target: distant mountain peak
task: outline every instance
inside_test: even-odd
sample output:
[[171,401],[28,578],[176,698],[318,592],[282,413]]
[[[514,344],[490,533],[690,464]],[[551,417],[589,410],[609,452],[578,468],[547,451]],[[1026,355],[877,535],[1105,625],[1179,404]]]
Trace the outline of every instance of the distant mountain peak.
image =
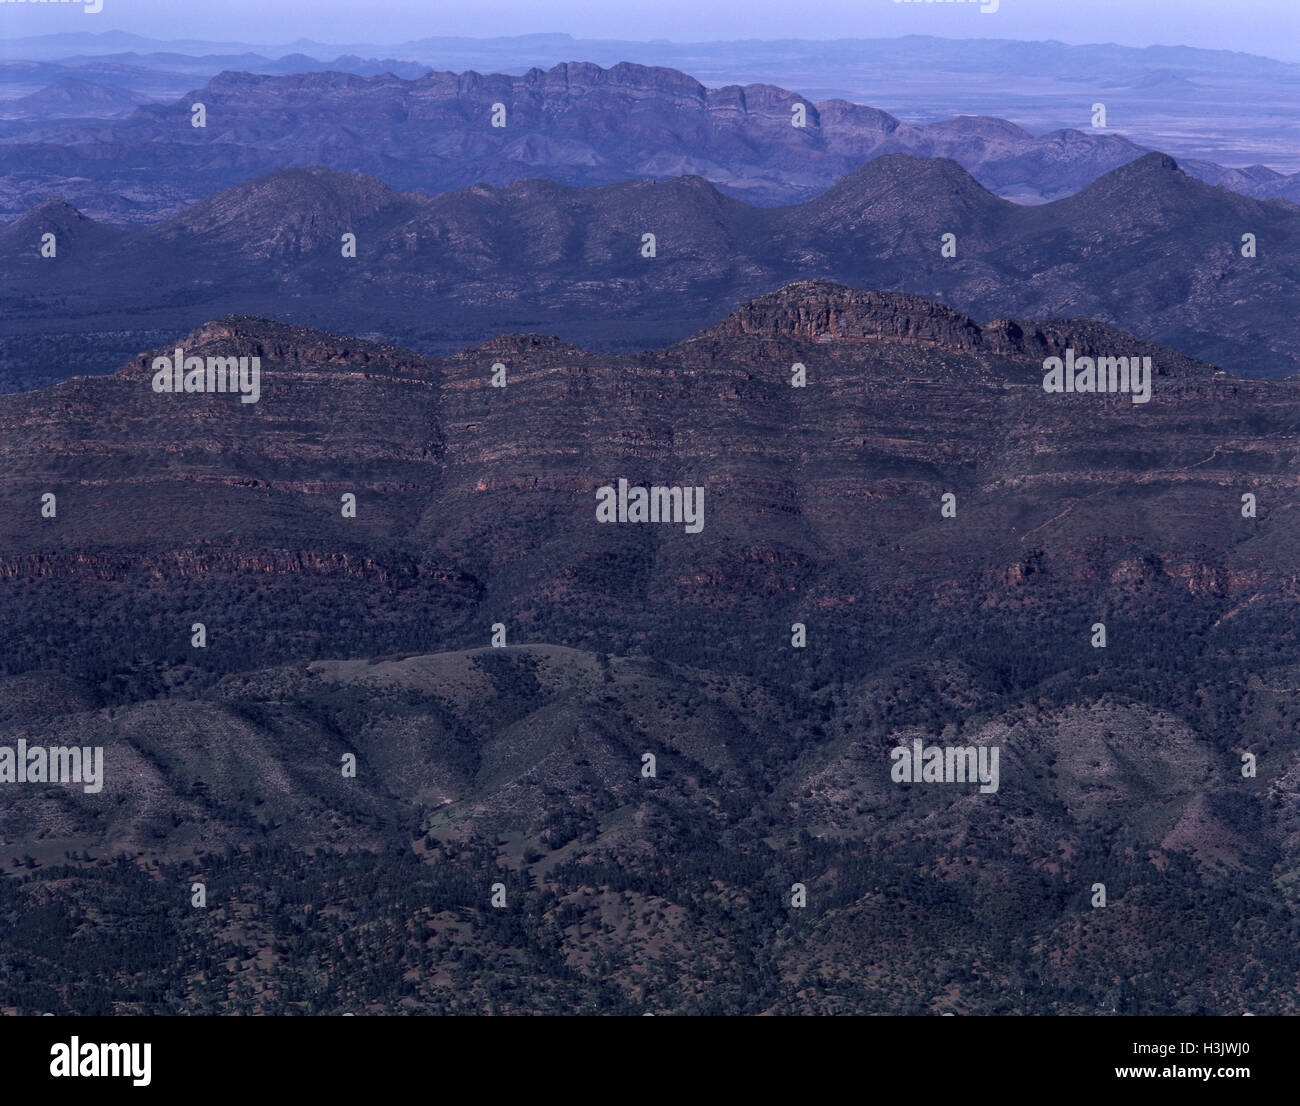
[[380,180],[366,174],[341,172],[317,166],[281,168],[214,194],[157,225],[157,231],[164,235],[186,232],[203,235],[232,236],[257,243],[253,250],[270,255],[310,250],[336,235],[336,230],[353,218],[364,218],[405,201]]
[[[1108,171],[1076,194],[1055,202],[1062,205],[1105,203],[1109,205],[1126,205],[1137,202],[1148,204],[1158,200],[1165,204],[1180,208],[1194,197],[1212,194],[1213,186],[1187,174],[1172,156],[1158,152],[1151,152]],[[1255,202],[1241,196],[1243,203]]]
[[36,92],[8,102],[6,106],[11,109],[24,109],[55,114],[91,114],[96,107],[106,106],[125,110],[135,107],[143,97],[113,86],[98,83],[76,76],[64,76]]
[[1129,187],[1135,184],[1168,182],[1176,180],[1191,180],[1172,157],[1160,152],[1150,152],[1108,171],[1077,194],[1081,196],[1092,190],[1100,188]]
[[1126,170],[1135,174],[1139,172],[1145,173],[1159,171],[1183,173],[1174,158],[1161,152],[1153,151],[1114,171],[1119,172]]
[[59,234],[86,231],[96,232],[109,229],[82,213],[79,209],[59,197],[50,197],[30,209],[3,231],[6,238],[21,238],[50,231]]
[[[829,188],[824,195],[828,197],[840,191],[873,194],[887,188],[945,188],[1000,203],[1006,203],[981,184],[955,160],[945,157],[923,157],[908,153],[898,152],[876,157],[859,166]],[[924,195],[917,197],[918,201],[924,201]]]
[[30,210],[29,214],[38,214],[49,217],[60,217],[83,222],[92,222],[81,211],[61,198],[57,197],[50,197]]

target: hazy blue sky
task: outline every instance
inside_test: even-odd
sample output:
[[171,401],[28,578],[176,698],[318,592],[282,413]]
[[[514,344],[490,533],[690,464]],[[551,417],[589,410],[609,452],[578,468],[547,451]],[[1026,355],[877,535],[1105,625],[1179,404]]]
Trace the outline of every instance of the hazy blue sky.
[[1300,61],[1300,0],[998,0],[998,12],[984,14],[976,3],[879,0],[601,0],[480,0],[471,4],[442,0],[223,0],[210,4],[170,0],[102,0],[103,10],[91,16],[75,3],[16,3],[0,0],[0,36],[14,36],[73,30],[124,30],[159,38],[186,38],[278,44],[306,37],[327,42],[393,43],[434,35],[489,36],[561,31],[580,37],[698,41],[704,39],[886,37],[913,32],[952,37],[1055,39],[1070,43],[1114,42],[1129,45],[1169,44],[1231,49]]

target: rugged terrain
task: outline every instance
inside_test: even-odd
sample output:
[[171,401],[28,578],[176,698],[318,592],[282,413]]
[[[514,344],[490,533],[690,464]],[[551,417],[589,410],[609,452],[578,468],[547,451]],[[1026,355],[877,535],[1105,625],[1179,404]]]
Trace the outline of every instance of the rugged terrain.
[[[669,348],[620,356],[585,352],[552,338],[513,334],[442,359],[248,316],[222,317],[100,376],[0,399],[2,743],[103,745],[105,790],[6,784],[0,790],[0,1005],[27,1011],[613,1010],[627,1012],[1295,1013],[1300,810],[1297,798],[1300,384],[1244,379],[1087,319],[976,321],[930,299],[812,282],[781,288]],[[1000,790],[892,784],[889,749],[912,740],[999,747]],[[153,392],[151,358],[180,345],[190,354],[262,357],[261,399]],[[1152,400],[1043,392],[1042,359],[1065,352],[1152,357]],[[618,481],[705,487],[705,527],[596,523],[595,488]],[[208,907],[190,907],[192,881],[207,882]],[[507,907],[490,907],[491,884],[505,884]],[[806,885],[808,906],[790,907],[792,884]],[[57,495],[57,517],[40,516],[43,493]],[[1258,776],[1242,777],[1242,753],[1258,757]]]
[[[1016,205],[992,195],[952,161],[896,155],[874,159],[807,203],[779,208],[754,207],[723,195],[699,176],[578,188],[533,179],[498,189],[480,185],[437,196],[393,192],[375,178],[313,169],[284,170],[227,190],[149,228],[120,228],[98,223],[58,200],[42,205],[0,232],[3,384],[12,391],[103,367],[226,313],[252,313],[292,323],[358,333],[438,355],[510,330],[551,333],[584,347],[621,352],[679,341],[740,304],[795,279],[827,279],[926,295],[984,319],[1005,315],[1095,317],[1246,376],[1286,376],[1300,371],[1300,210],[1283,202],[1254,200],[1196,181],[1165,156],[1152,154],[1112,171],[1076,195],[1039,207]],[[57,257],[40,256],[44,234],[55,235]],[[342,256],[345,233],[356,235],[356,257]],[[1246,234],[1254,236],[1256,257],[1242,256]],[[955,256],[943,255],[944,235],[953,235]]]
[[[575,186],[601,185],[639,177],[702,176],[730,196],[766,206],[808,200],[870,159],[893,153],[953,158],[992,191],[1024,202],[1041,202],[1073,194],[1103,174],[1151,151],[1124,135],[1134,100],[1150,94],[1110,82],[1079,87],[1070,127],[1051,126],[1036,134],[1004,118],[971,113],[919,123],[840,97],[818,99],[767,83],[706,85],[678,69],[622,63],[607,68],[581,61],[515,74],[435,71],[416,77],[331,71],[271,74],[225,71],[187,92],[114,119],[125,96],[102,66],[68,71],[74,90],[55,83],[32,104],[14,103],[0,126],[0,216],[11,219],[55,194],[97,218],[124,223],[151,222],[242,181],[282,168],[313,166],[377,176],[392,188],[433,192],[540,177]],[[1191,156],[1187,168],[1208,182],[1260,198],[1300,199],[1300,175],[1236,160],[1226,165]],[[1099,97],[1115,114],[1109,127],[1092,127],[1089,105]],[[1199,103],[1182,130],[1218,111],[1220,105]],[[1275,110],[1278,127],[1287,128],[1294,107],[1283,102]],[[192,105],[204,104],[207,126],[192,126]],[[504,126],[492,126],[495,104],[505,109]],[[804,108],[804,127],[793,126],[796,105]],[[80,118],[65,118],[80,103]]]

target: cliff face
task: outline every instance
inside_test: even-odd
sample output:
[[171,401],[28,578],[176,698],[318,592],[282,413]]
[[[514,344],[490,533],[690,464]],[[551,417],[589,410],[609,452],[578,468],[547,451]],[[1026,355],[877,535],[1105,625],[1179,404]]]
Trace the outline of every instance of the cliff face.
[[[404,79],[387,71],[364,77],[336,71],[278,74],[224,71],[175,102],[145,104],[125,118],[94,120],[95,115],[127,114],[128,102],[95,103],[113,90],[84,82],[52,88],[9,106],[26,116],[0,151],[0,210],[17,214],[49,194],[63,195],[98,216],[134,223],[152,222],[221,188],[282,166],[320,164],[339,171],[377,173],[392,187],[445,189],[539,177],[580,185],[697,172],[734,196],[769,205],[809,199],[866,160],[891,153],[953,158],[991,190],[1051,200],[1069,194],[1147,151],[1123,135],[1090,128],[1034,134],[1006,120],[969,114],[929,124],[908,124],[883,111],[837,98],[816,102],[794,90],[758,83],[710,88],[676,69],[623,63],[606,68],[576,61],[520,74],[432,72]],[[1297,181],[1259,166],[1236,170],[1201,160],[1192,166],[1201,179],[1260,197],[1296,194]],[[190,126],[190,104],[204,102],[213,119],[206,130]],[[490,126],[495,104],[506,107],[506,127]],[[804,127],[791,126],[796,105],[804,110]],[[72,98],[81,108],[73,113],[58,101]],[[219,126],[222,142],[207,138]]]
[[[11,205],[33,192],[62,193],[99,214],[134,222],[154,220],[215,190],[286,165],[322,164],[333,170],[380,174],[391,187],[441,190],[541,176],[575,185],[601,184],[637,177],[699,173],[734,195],[770,205],[807,199],[868,158],[895,152],[955,157],[988,183],[1035,187],[1046,196],[1064,195],[1143,152],[1119,135],[1077,133],[1065,158],[1060,134],[1039,139],[1005,121],[968,117],[930,125],[910,125],[874,108],[838,100],[817,103],[791,90],[763,84],[709,88],[679,70],[622,63],[609,68],[573,61],[519,75],[435,72],[411,80],[384,74],[366,78],[338,72],[270,75],[226,71],[174,103],[141,105],[128,119],[64,122],[51,118],[23,129],[23,141],[0,147],[0,203]],[[207,130],[191,127],[190,106],[202,101],[212,119]],[[506,107],[505,126],[490,125],[496,103]],[[796,104],[804,107],[805,126],[791,126]],[[206,140],[219,127],[223,142]]]
[[934,348],[952,354],[967,353],[1037,361],[1073,350],[1076,356],[1105,356],[1122,351],[1154,357],[1157,375],[1208,379],[1215,370],[1191,357],[1123,333],[1090,319],[1049,319],[1030,322],[1009,317],[982,324],[940,302],[908,294],[851,289],[825,281],[801,281],[744,304],[723,321],[701,332],[692,339],[781,338],[822,343],[894,343]]
[[[469,620],[502,608],[583,634],[607,620],[633,626],[642,605],[669,597],[689,610],[760,613],[774,603],[884,612],[1067,602],[1147,602],[1159,589],[1187,598],[1243,602],[1262,589],[1289,603],[1300,571],[1292,546],[1300,396],[1295,384],[1241,380],[1093,322],[1000,320],[984,326],[934,301],[809,281],[760,298],[689,340],[663,350],[619,357],[588,354],[549,337],[507,336],[445,359],[246,317],[225,318],[127,363],[112,378],[84,378],[0,402],[8,525],[0,552],[4,579],[74,577],[128,590],[131,579],[254,580],[302,604],[314,581],[336,577],[387,590],[374,615],[404,621],[418,595]],[[189,354],[261,357],[261,400],[247,406],[231,395],[153,393],[150,363],[179,345]],[[1077,355],[1152,356],[1152,402],[1134,405],[1129,395],[1045,394],[1041,360],[1069,349]],[[618,481],[705,488],[705,526],[597,524],[595,490]],[[58,494],[57,520],[38,515],[43,492]],[[1241,518],[1242,494],[1257,497],[1258,519]],[[940,515],[944,494],[957,496],[957,517]],[[804,365],[806,387],[790,387],[795,364]],[[342,516],[346,494],[357,496],[356,518]],[[490,386],[501,365],[506,387]]]
[[920,297],[886,292],[855,291],[823,282],[803,282],[745,304],[720,324],[705,331],[701,337],[722,339],[744,336],[787,338],[806,341],[850,341],[893,342],[941,347],[951,352],[972,352],[983,346],[981,329],[973,320],[937,302]]

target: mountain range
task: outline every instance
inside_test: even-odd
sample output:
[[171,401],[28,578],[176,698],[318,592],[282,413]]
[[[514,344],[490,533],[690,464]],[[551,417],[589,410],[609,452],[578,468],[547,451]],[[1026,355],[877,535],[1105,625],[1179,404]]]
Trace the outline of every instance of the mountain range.
[[1239,166],[1262,162],[1292,174],[1297,170],[1296,64],[1245,53],[1178,46],[1125,47],[1113,43],[1081,45],[1001,39],[948,39],[919,35],[872,39],[719,41],[690,43],[595,40],[560,34],[508,36],[491,39],[432,37],[397,45],[300,41],[277,46],[210,42],[171,42],[110,33],[11,38],[1,43],[0,83],[28,93],[63,76],[125,84],[156,99],[174,99],[224,70],[263,73],[335,70],[369,77],[386,72],[412,78],[434,71],[522,74],[578,59],[610,67],[622,62],[687,71],[710,87],[767,83],[799,90],[816,101],[835,99],[878,106],[909,123],[924,123],[964,115],[1009,118],[1037,133],[1083,126],[1094,101],[1109,104],[1113,126],[1145,147],[1164,150],[1179,158]]
[[[148,222],[251,177],[288,167],[313,166],[375,175],[394,188],[435,192],[483,183],[500,186],[536,175],[574,186],[613,183],[636,177],[703,176],[729,195],[767,206],[808,200],[869,159],[897,152],[954,159],[991,190],[1021,202],[1043,202],[1076,192],[1101,175],[1150,152],[1112,129],[1058,129],[1036,136],[1006,119],[967,116],[913,124],[877,109],[839,99],[818,101],[766,83],[709,88],[678,70],[621,63],[609,69],[576,61],[518,75],[432,72],[416,79],[323,72],[271,75],[225,72],[169,104],[144,104],[124,119],[16,118],[0,122],[0,214],[11,217],[54,194],[98,217],[124,222]],[[1298,177],[1257,165],[1236,169],[1194,158],[1185,167],[1196,176],[1258,198],[1300,199]],[[193,127],[191,107],[203,103],[208,125]],[[95,102],[120,95],[107,90],[88,100],[86,115],[96,114]],[[492,126],[495,103],[505,108],[504,126]],[[804,111],[804,126],[793,126],[797,106]]]
[[[544,331],[592,348],[623,351],[679,340],[709,323],[710,316],[794,279],[825,279],[931,296],[975,316],[1078,316],[1099,319],[1247,376],[1284,376],[1300,371],[1300,209],[1286,202],[1252,200],[1190,178],[1168,157],[1153,153],[1110,172],[1077,194],[1046,205],[1016,205],[991,194],[952,160],[889,155],[870,161],[809,202],[777,208],[747,206],[697,176],[577,188],[542,180],[520,181],[502,188],[479,185],[436,196],[394,192],[377,179],[318,168],[283,170],[229,189],[153,226],[121,228],[95,222],[60,200],[42,204],[0,232],[5,384],[13,390],[92,370],[224,313],[258,313],[301,325],[338,328],[440,354],[505,331]],[[45,234],[55,235],[57,257],[39,255]],[[343,257],[347,233],[356,235],[356,258]],[[954,256],[944,256],[944,235],[952,235]]]
[[[1300,643],[1300,212],[1292,98],[1300,67],[1223,51],[927,39],[631,44],[546,36],[412,42],[390,47],[294,45],[163,43],[113,32],[0,43],[0,431],[0,1014],[1295,1014],[1300,1011]],[[27,770],[76,748],[103,774],[60,785]]]
[[[624,1012],[1292,1013],[1300,834],[1295,701],[1300,381],[1247,380],[1087,319],[977,321],[931,299],[807,281],[767,293],[674,346],[620,356],[583,351],[551,337],[515,333],[444,358],[244,315],[216,319],[102,375],[0,398],[3,741],[104,747],[105,789],[11,788],[0,816],[0,855],[24,877],[3,883],[0,1007],[105,1013],[600,1009]],[[997,792],[892,783],[890,750],[916,740],[1001,750]],[[596,489],[619,482],[704,488],[704,527],[599,523]],[[1069,355],[1151,357],[1153,398],[1044,392],[1043,359]],[[156,392],[154,357],[260,357],[261,398]],[[188,909],[192,879],[208,882],[210,910]],[[510,911],[488,906],[494,881],[508,889]],[[792,884],[808,889],[808,909],[790,908]]]

